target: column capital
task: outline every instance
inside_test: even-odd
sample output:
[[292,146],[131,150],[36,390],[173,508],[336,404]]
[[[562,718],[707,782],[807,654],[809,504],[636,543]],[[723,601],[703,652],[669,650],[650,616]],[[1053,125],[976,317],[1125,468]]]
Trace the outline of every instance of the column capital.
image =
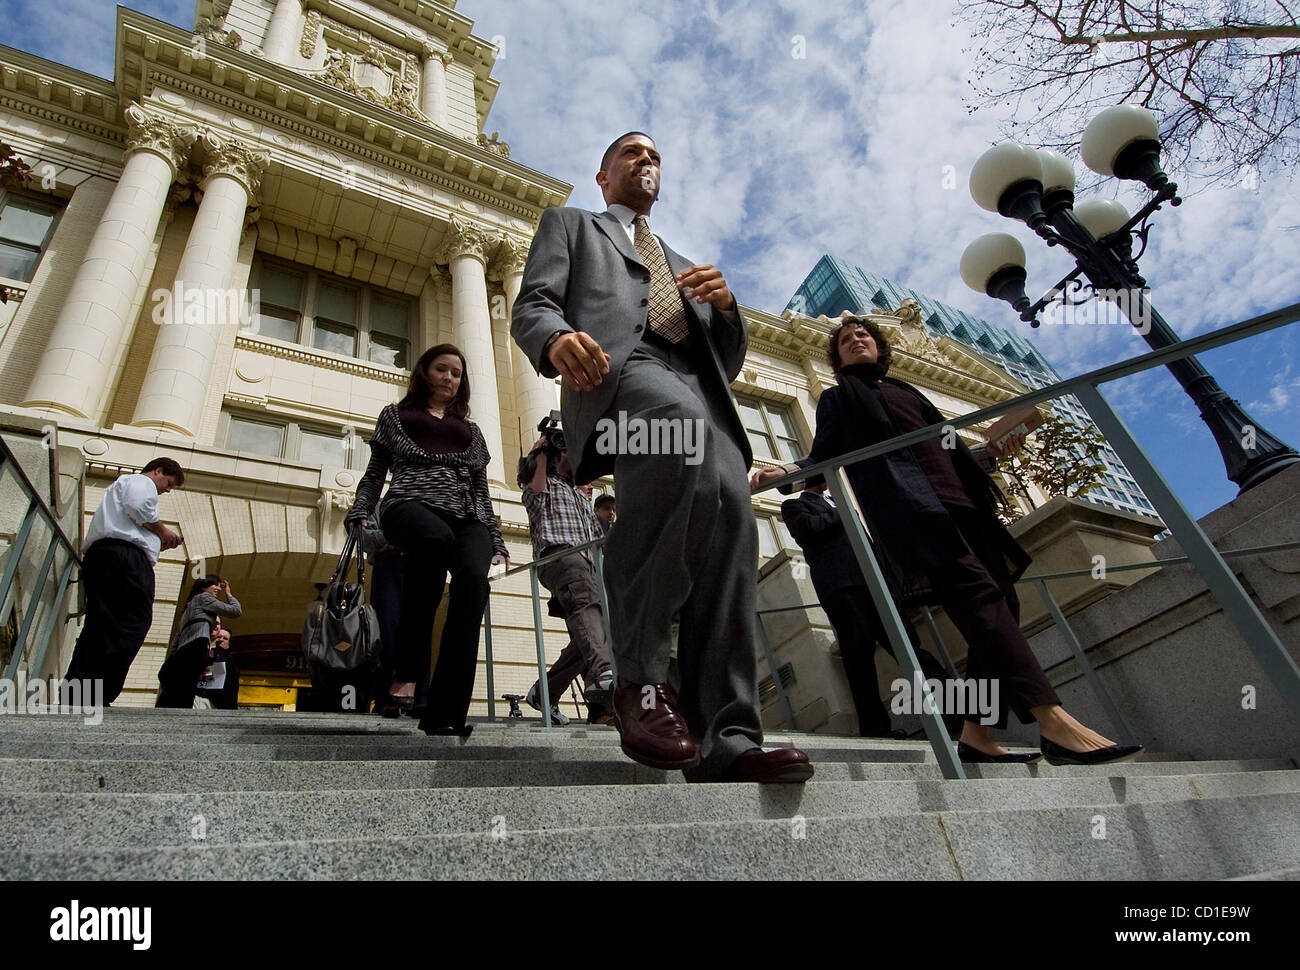
[[263,152],[255,152],[236,140],[221,138],[211,132],[205,132],[201,139],[206,152],[206,160],[203,166],[203,180],[205,184],[214,177],[223,175],[235,179],[246,189],[250,200],[255,199],[266,167],[270,160],[269,155]]
[[479,225],[464,221],[454,216],[450,219],[447,233],[441,245],[438,261],[449,263],[453,260],[467,256],[472,257],[486,268],[488,252],[492,249],[492,241],[488,233]]
[[527,258],[529,246],[511,235],[504,235],[496,238],[495,250],[488,266],[488,275],[491,280],[503,281],[512,275],[522,274]]
[[173,179],[185,169],[191,149],[198,137],[196,130],[147,113],[137,102],[131,102],[124,113],[128,125],[127,144],[125,155],[129,156],[139,152],[150,152],[164,159],[172,167]]

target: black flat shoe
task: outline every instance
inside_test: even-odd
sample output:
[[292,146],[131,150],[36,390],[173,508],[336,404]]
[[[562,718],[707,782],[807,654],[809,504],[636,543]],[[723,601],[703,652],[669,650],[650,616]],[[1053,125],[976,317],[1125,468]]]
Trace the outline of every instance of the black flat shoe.
[[433,727],[427,727],[422,724],[418,726],[427,736],[458,736],[463,739],[467,738],[473,733],[474,724],[466,724],[460,727],[447,726]]
[[386,718],[398,718],[403,713],[410,713],[414,704],[414,696],[402,697],[389,693],[380,701],[377,707],[377,713]]
[[957,747],[958,758],[963,764],[1032,764],[1044,757],[1043,752],[1015,753],[1009,753],[1001,755],[989,755],[959,740]]
[[1115,763],[1132,758],[1143,750],[1143,745],[1128,745],[1118,744],[1086,752],[1075,752],[1042,738],[1041,743],[1042,753],[1050,765],[1070,765],[1091,766]]

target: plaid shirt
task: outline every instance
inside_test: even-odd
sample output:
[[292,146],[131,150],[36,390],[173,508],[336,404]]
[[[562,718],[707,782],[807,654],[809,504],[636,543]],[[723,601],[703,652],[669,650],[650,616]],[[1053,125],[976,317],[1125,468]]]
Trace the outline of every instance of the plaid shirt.
[[[527,487],[523,492],[522,501],[528,511],[534,558],[542,558],[546,550],[559,546],[575,546],[584,544],[603,535],[591,501],[576,487],[553,475],[547,475],[547,490],[539,492]],[[583,557],[590,558],[587,552]]]

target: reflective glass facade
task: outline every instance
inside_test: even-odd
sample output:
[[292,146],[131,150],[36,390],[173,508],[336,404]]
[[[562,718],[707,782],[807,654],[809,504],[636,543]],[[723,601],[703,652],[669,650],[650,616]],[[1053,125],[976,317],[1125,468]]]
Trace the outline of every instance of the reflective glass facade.
[[[786,308],[808,315],[836,317],[845,309],[855,313],[893,311],[908,297],[919,303],[926,328],[934,337],[950,337],[987,357],[1031,389],[1059,382],[1061,376],[1027,339],[886,278],[848,264],[832,256],[824,255],[796,291]],[[1107,467],[1099,487],[1083,497],[1088,501],[1137,514],[1154,515],[1154,510],[1112,448],[1106,444],[1101,457]],[[1078,426],[1094,426],[1080,402],[1071,395],[1054,402],[1057,413]]]

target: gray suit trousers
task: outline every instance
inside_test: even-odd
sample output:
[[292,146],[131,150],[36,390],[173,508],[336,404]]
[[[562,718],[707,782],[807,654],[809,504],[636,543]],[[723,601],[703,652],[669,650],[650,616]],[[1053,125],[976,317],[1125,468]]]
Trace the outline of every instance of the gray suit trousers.
[[707,780],[721,774],[741,752],[762,744],[756,681],[755,636],[757,533],[747,481],[747,468],[739,446],[722,428],[731,399],[705,391],[691,350],[646,340],[633,351],[620,375],[618,395],[605,417],[614,420],[674,418],[704,422],[698,464],[688,462],[686,455],[616,453],[614,460],[620,518],[607,539],[604,574],[610,609],[611,640],[621,681],[642,684],[668,683],[672,623],[679,621],[677,660],[682,688],[678,696],[684,717],[701,750],[702,765],[686,774],[690,780]]

